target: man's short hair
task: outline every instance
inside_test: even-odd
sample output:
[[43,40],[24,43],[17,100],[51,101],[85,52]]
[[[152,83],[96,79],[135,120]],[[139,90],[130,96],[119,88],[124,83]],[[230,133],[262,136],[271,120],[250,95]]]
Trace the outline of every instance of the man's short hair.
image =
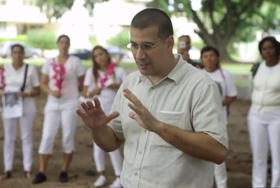
[[220,56],[219,52],[215,47],[209,46],[205,46],[205,47],[201,49],[201,59],[203,54],[204,53],[209,51],[213,51],[216,55],[218,58]]
[[25,51],[24,48],[24,46],[18,43],[14,44],[11,46],[11,53],[15,47],[19,47],[23,53]]
[[182,38],[188,38],[190,41],[191,39],[189,35],[181,35],[181,37],[180,35],[178,39],[180,40]]
[[173,35],[173,28],[171,20],[169,16],[163,11],[159,9],[153,8],[147,8],[143,10],[136,14],[132,20],[131,25],[133,28],[142,29],[149,28],[147,27],[154,26],[158,26],[158,37],[162,39],[165,39],[171,35]]

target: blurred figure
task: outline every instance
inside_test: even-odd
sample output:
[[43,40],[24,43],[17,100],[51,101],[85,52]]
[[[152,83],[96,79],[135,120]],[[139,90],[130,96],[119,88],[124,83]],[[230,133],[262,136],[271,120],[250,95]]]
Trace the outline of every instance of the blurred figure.
[[181,54],[184,60],[191,64],[197,68],[203,68],[203,65],[202,67],[201,63],[195,61],[190,58],[189,51],[191,48],[191,40],[189,35],[181,35],[178,39],[178,46],[177,50],[178,54]]
[[[91,99],[96,96],[99,99],[103,109],[106,114],[110,113],[114,98],[121,84],[126,76],[126,72],[121,67],[116,67],[115,63],[111,61],[111,58],[107,50],[101,46],[95,46],[92,51],[92,57],[93,67],[88,70],[85,77],[84,85],[82,93],[85,98],[89,98]],[[105,185],[106,181],[105,172],[105,151],[96,144],[94,143],[94,148],[93,156],[99,176],[94,183],[94,187],[99,187]],[[122,157],[119,149],[114,150],[116,151],[108,152],[111,160],[116,178],[110,186],[112,188],[121,188],[120,175],[122,167]]]
[[251,107],[248,116],[248,126],[253,159],[252,174],[252,187],[267,187],[267,161],[268,151],[270,148],[272,160],[271,175],[272,173],[271,187],[280,187],[280,110],[280,64],[278,58],[280,54],[280,44],[273,36],[269,36],[262,39],[259,43],[259,51],[264,61],[260,65],[252,81],[252,90]]
[[79,90],[82,86],[84,78],[85,70],[79,58],[73,56],[69,56],[68,52],[70,45],[70,38],[66,35],[60,35],[57,40],[57,45],[59,52],[58,56],[47,61],[42,68],[41,85],[41,89],[49,95],[44,110],[44,117],[42,137],[39,149],[39,161],[40,163],[39,172],[33,180],[33,184],[41,183],[47,180],[46,171],[48,161],[53,152],[53,147],[56,135],[61,123],[62,136],[63,162],[59,178],[60,182],[68,182],[68,169],[70,165],[74,148],[74,142],[77,120],[77,116],[75,111],[79,104]]
[[[36,107],[34,98],[40,94],[40,86],[38,74],[36,68],[23,62],[24,56],[24,47],[19,44],[15,44],[11,47],[12,63],[3,65],[0,70],[0,82],[2,90],[0,92],[0,96],[4,99],[2,115],[3,122],[4,136],[4,145],[3,149],[4,161],[5,172],[0,176],[0,180],[4,180],[10,178],[13,167],[14,154],[16,138],[17,134],[17,126],[19,122],[22,147],[23,162],[23,166],[25,173],[26,178],[30,180],[32,179],[32,173],[31,173],[33,158],[33,135],[32,130],[36,112]],[[6,108],[13,106],[22,98],[22,104],[21,115],[14,115],[18,112],[10,112],[9,117],[5,117],[4,112]]]
[[[219,54],[218,50],[216,48],[209,46],[205,46],[201,51],[201,60],[204,66],[204,70],[216,83],[220,92],[223,108],[226,121],[229,114],[229,106],[237,97],[237,91],[233,80],[231,75],[228,71],[224,70],[220,67]],[[226,166],[225,162],[219,165],[215,164],[215,180],[217,188],[226,188],[227,186],[227,177]]]

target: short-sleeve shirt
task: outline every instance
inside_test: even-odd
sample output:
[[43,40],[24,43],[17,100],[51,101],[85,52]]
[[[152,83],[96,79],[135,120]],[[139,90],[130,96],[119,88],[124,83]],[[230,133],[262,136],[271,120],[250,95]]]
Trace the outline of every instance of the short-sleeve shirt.
[[[74,106],[78,104],[79,90],[78,91],[79,81],[79,77],[83,76],[85,73],[85,69],[82,64],[79,58],[70,55],[64,65],[65,73],[63,76],[62,87],[61,91],[62,95],[59,99],[51,95],[48,95],[48,102],[46,108],[49,109],[53,109],[66,108]],[[48,85],[51,90],[59,90],[59,89],[56,85],[55,75],[56,75],[53,64],[58,64],[58,57],[50,59],[42,66],[41,73],[47,75],[49,80]]]
[[[117,83],[121,84],[125,78],[126,76],[126,72],[123,68],[119,67],[115,67],[114,72],[114,74],[109,76],[105,83],[104,82],[105,87],[102,89],[101,93],[97,96],[102,106],[102,108],[107,115],[110,112],[113,101],[116,94],[117,90],[111,89],[105,86],[108,86],[112,83]],[[101,88],[101,85],[99,81],[96,82],[94,77],[93,74],[93,69],[91,68],[89,68],[86,73],[84,84],[86,86],[88,86],[88,92],[90,92],[94,90],[97,87]],[[105,72],[99,71],[99,76],[100,78],[104,77]]]
[[[217,84],[222,100],[223,100],[227,97],[232,97],[237,96],[237,91],[233,80],[231,75],[227,70],[219,69],[213,72],[208,72],[204,69],[203,69],[215,82]],[[225,116],[226,117],[227,117],[227,113],[226,106],[224,106],[223,109]]]
[[116,96],[113,104],[112,111],[118,111],[120,116],[108,123],[118,138],[125,141],[124,146],[124,162],[121,177],[122,185],[126,188],[168,188],[172,187],[181,188],[208,188],[212,186],[214,174],[214,163],[193,157],[176,148],[164,140],[158,135],[143,128],[134,120],[130,118],[128,114],[131,110],[128,106],[128,100],[124,97],[122,92],[125,87],[131,90],[147,109],[151,112],[154,117],[163,122],[187,131],[196,132],[202,132],[207,134],[222,144],[227,147],[227,138],[226,123],[222,111],[221,99],[219,95],[217,86],[211,78],[201,71],[184,61],[180,57],[179,61],[170,73],[158,83],[154,85],[143,75],[138,72],[131,73],[123,83]]
[[[4,91],[16,92],[20,92],[20,90],[23,84],[25,70],[26,64],[24,63],[22,67],[16,70],[12,64],[7,64],[3,65],[2,69],[3,71],[3,76],[0,76],[0,84],[2,88],[4,83],[4,86],[5,84]],[[29,65],[27,74],[24,92],[31,92],[33,87],[39,87],[40,85],[38,74],[38,73],[35,67],[31,65]],[[27,97],[23,99],[23,114],[34,113],[36,112],[36,107],[34,98],[30,97]]]

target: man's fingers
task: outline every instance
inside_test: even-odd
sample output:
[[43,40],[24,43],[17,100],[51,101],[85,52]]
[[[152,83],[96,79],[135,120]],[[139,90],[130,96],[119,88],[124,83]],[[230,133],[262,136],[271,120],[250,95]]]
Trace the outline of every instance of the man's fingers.
[[135,105],[139,107],[143,105],[142,104],[137,98],[130,90],[126,89],[124,89],[123,92],[124,92],[124,96],[131,102]]
[[85,117],[85,113],[84,112],[83,113],[81,109],[77,109],[76,112],[82,119]]
[[97,97],[94,97],[93,100],[96,108],[101,108],[101,106],[100,102]]
[[119,116],[119,112],[114,112],[112,113],[107,116],[108,120],[108,122],[115,118]]
[[89,109],[88,106],[87,102],[82,102],[80,105],[82,109],[86,112],[88,112]]
[[86,101],[87,108],[89,109],[93,109],[94,107],[94,105],[92,101]]
[[135,113],[140,114],[141,112],[139,108],[138,108],[134,105],[130,103],[128,104],[129,108],[131,108]]

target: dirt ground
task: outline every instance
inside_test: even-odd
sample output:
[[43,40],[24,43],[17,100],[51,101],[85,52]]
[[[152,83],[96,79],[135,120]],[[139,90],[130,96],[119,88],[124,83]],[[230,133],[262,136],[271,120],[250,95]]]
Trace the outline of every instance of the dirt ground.
[[[93,182],[97,177],[95,171],[95,167],[92,160],[92,146],[90,134],[85,126],[80,122],[77,128],[76,141],[76,149],[69,173],[70,177],[70,182],[62,184],[58,182],[58,173],[59,175],[62,160],[61,147],[61,139],[60,134],[56,137],[55,150],[53,157],[50,159],[47,171],[48,178],[48,182],[38,185],[33,185],[23,177],[21,143],[19,137],[17,139],[14,163],[13,178],[2,182],[0,182],[0,188],[27,188],[31,187],[38,188],[93,188]],[[231,107],[231,111],[228,128],[229,138],[229,143],[230,151],[227,159],[228,181],[228,188],[246,188],[251,187],[250,183],[251,179],[251,152],[249,142],[246,122],[246,118],[250,103],[248,100],[237,100]],[[37,98],[37,103],[38,111],[34,128],[34,154],[33,173],[37,172],[38,168],[38,156],[37,152],[40,141],[41,135],[43,116],[43,107],[45,103],[45,95],[42,95]],[[0,125],[0,171],[3,171],[3,129]],[[107,156],[107,171],[108,179],[107,186],[113,181],[113,175],[112,168]]]

